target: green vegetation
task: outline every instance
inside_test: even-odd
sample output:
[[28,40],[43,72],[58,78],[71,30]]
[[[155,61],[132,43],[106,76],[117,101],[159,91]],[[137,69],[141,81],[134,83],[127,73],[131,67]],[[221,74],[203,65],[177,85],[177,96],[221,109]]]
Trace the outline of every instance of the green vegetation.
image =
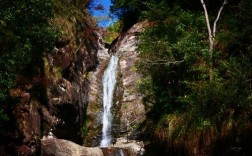
[[105,34],[104,37],[104,41],[110,43],[118,36],[122,29],[122,24],[121,20],[116,21],[114,24],[113,24],[106,28]]
[[8,99],[10,98],[8,94],[10,88],[16,85],[15,79],[17,75],[21,73],[24,68],[30,68],[27,66],[33,62],[33,64],[37,64],[41,58],[42,54],[52,49],[54,43],[57,36],[57,32],[54,26],[51,26],[50,23],[54,15],[54,6],[52,0],[25,0],[27,1],[19,0],[11,1],[5,0],[1,0],[0,3],[0,89],[0,119],[7,119],[7,116],[5,115],[4,108],[9,104]]
[[[217,29],[214,46],[213,57],[209,52],[209,45],[207,27],[204,12],[200,0],[196,1],[168,1],[161,0],[157,2],[152,0],[140,1],[134,0],[135,9],[139,11],[141,20],[147,20],[152,24],[140,35],[138,70],[142,73],[143,77],[139,86],[139,91],[145,96],[143,100],[149,110],[148,117],[152,121],[153,125],[154,136],[160,140],[165,142],[172,147],[185,148],[190,155],[197,150],[198,154],[204,150],[211,150],[215,142],[222,137],[226,137],[235,138],[243,133],[247,128],[251,127],[252,91],[252,74],[251,70],[252,66],[252,53],[251,44],[252,28],[251,24],[252,4],[249,0],[237,1],[230,1],[225,7],[217,24]],[[206,1],[210,22],[213,23],[220,7],[223,1]],[[118,7],[120,13],[127,14],[131,4],[123,0],[115,0],[115,7]],[[135,5],[140,2],[144,5]],[[204,144],[200,145],[202,140]]]

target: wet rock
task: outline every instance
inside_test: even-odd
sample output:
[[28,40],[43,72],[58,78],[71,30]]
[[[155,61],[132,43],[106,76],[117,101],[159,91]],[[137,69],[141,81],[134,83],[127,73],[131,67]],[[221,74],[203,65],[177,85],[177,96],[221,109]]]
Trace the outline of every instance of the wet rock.
[[[109,53],[114,54],[119,56],[119,63],[117,81],[117,86],[115,90],[114,101],[112,112],[113,116],[112,131],[114,137],[118,137],[127,135],[132,133],[145,118],[145,109],[142,103],[142,97],[137,91],[137,82],[141,75],[135,71],[135,63],[137,60],[137,54],[136,50],[137,44],[137,34],[143,30],[147,22],[143,22],[135,25],[130,29],[126,32],[122,33],[117,39],[112,46]],[[102,77],[105,70],[107,66],[109,58],[107,51],[102,48],[98,51],[99,65],[96,71],[89,76],[90,82],[89,102],[87,110],[86,123],[85,132],[86,130],[86,136],[85,140],[84,145],[89,146],[93,146],[98,145],[101,138],[103,104],[102,103]]]
[[102,110],[103,106],[102,101],[103,99],[102,94],[102,78],[103,74],[107,67],[110,56],[108,53],[108,49],[107,49],[101,45],[100,44],[100,48],[97,55],[98,55],[99,64],[94,72],[91,72],[88,78],[90,82],[90,90],[88,94],[89,97],[87,110],[86,113],[86,123],[85,127],[86,133],[84,141],[84,145],[87,146],[98,146],[99,144],[100,137],[102,128]]

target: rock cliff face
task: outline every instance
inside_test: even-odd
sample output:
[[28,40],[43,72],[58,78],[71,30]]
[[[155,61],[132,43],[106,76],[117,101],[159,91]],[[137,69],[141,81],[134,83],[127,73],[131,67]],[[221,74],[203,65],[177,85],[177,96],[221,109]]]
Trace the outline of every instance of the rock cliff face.
[[59,138],[67,139],[82,144],[82,130],[84,111],[87,105],[89,88],[88,73],[96,67],[97,61],[97,52],[99,48],[98,37],[91,19],[85,16],[82,21],[80,21],[75,25],[81,28],[79,28],[73,32],[75,37],[74,41],[67,37],[61,39],[55,49],[55,51],[48,55],[45,61],[45,68],[44,66],[46,78],[51,84],[46,86],[47,106],[42,108],[43,113],[47,114],[44,118],[44,131],[47,132],[52,128],[54,134]]
[[[11,109],[11,119],[7,125],[8,129],[5,131],[1,131],[0,155],[75,155],[91,155],[116,155],[121,152],[128,155],[138,155],[144,145],[127,144],[118,142],[114,147],[101,149],[97,148],[87,148],[78,145],[93,146],[98,145],[101,137],[102,121],[102,76],[108,64],[110,56],[108,50],[104,48],[102,39],[97,30],[96,25],[87,11],[83,10],[83,7],[75,4],[75,1],[65,1],[55,0],[56,8],[56,16],[51,22],[61,28],[61,36],[55,44],[54,50],[47,54],[41,59],[34,62],[31,73],[21,75],[18,79],[18,86],[10,91],[11,96],[19,99]],[[143,97],[136,91],[137,82],[141,75],[135,72],[135,63],[137,60],[136,43],[137,45],[137,34],[142,31],[147,23],[139,23],[126,32],[119,36],[116,43],[112,45],[110,52],[119,56],[119,63],[113,110],[113,136],[117,138],[131,134],[145,118],[145,113],[144,106],[141,101]]]
[[[137,54],[136,50],[137,44],[137,37],[138,33],[142,31],[147,24],[148,23],[143,22],[135,25],[130,29],[126,32],[122,33],[117,39],[117,41],[112,46],[109,53],[119,56],[119,63],[117,81],[117,86],[115,90],[113,109],[113,121],[112,128],[113,136],[116,137],[125,136],[131,134],[145,118],[145,111],[141,95],[137,91],[137,82],[141,75],[136,72],[135,67],[135,63],[137,59]],[[109,56],[101,55],[99,56],[100,63],[96,71],[92,74],[90,79],[91,87],[89,95],[89,104],[87,110],[86,136],[85,145],[92,146],[98,145],[101,136],[102,120],[102,83],[101,83],[104,70],[106,69],[109,58]]]
[[[2,135],[1,142],[5,142],[0,147],[0,155],[39,155],[41,142],[40,139],[44,136],[53,135],[58,138],[70,140],[79,144],[83,142],[83,134],[82,127],[84,120],[84,111],[87,105],[89,88],[88,72],[94,69],[98,63],[97,56],[97,52],[99,49],[99,36],[96,30],[96,25],[87,11],[80,6],[76,5],[74,1],[62,1],[56,0],[55,3],[56,16],[51,23],[61,27],[61,36],[55,44],[54,50],[48,54],[42,59],[34,62],[33,74],[27,74],[28,76],[21,76],[19,86],[11,91],[12,96],[22,99],[11,109],[12,117],[9,122],[7,131]],[[67,11],[70,7],[71,11]]]
[[147,23],[145,22],[136,24],[125,33],[119,37],[117,42],[113,45],[110,51],[112,53],[116,53],[119,57],[119,73],[120,85],[119,83],[117,91],[121,92],[116,94],[116,102],[121,106],[118,112],[119,116],[119,123],[117,129],[115,129],[116,134],[126,132],[126,133],[131,134],[139,125],[141,123],[145,120],[145,110],[144,106],[142,102],[142,96],[138,93],[137,89],[137,85],[138,81],[141,76],[136,70],[135,64],[137,60],[137,50],[136,52],[137,44],[137,39],[138,33],[142,32]]
[[[110,56],[108,53],[108,49],[107,49],[102,45],[100,45],[100,49],[98,50],[98,54],[97,54],[99,62],[97,67],[95,71],[90,73],[88,77],[90,81],[90,87],[88,105],[86,113],[86,118],[84,129],[85,134],[84,139],[84,145],[87,146],[98,146],[101,135],[102,127],[101,122],[102,124],[102,103],[103,99],[102,92],[102,77],[105,70],[107,68]],[[103,42],[101,38],[101,43]]]

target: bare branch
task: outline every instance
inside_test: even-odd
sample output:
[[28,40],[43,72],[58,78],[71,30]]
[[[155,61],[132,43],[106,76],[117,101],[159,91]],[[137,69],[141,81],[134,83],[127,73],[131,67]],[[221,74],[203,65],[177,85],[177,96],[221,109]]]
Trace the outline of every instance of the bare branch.
[[224,0],[224,1],[218,12],[217,16],[214,22],[213,29],[212,31],[209,20],[209,18],[206,6],[204,2],[204,0],[201,0],[202,5],[204,10],[206,22],[207,23],[207,27],[209,36],[209,58],[211,66],[211,68],[209,72],[210,78],[211,81],[213,78],[212,61],[213,52],[214,48],[214,44],[216,31],[216,26],[219,19],[222,11],[224,7],[225,4],[227,4],[227,0]]
[[184,62],[186,60],[182,59],[184,60],[176,61],[148,61],[148,60],[142,63],[148,64],[152,64],[152,65],[156,64],[163,65],[161,64],[165,65],[168,65],[173,64],[174,65],[179,64]]
[[216,30],[216,26],[219,19],[222,11],[224,7],[227,3],[229,1],[225,0],[224,1],[218,12],[218,14],[214,22],[213,29],[213,38],[215,38]]
[[76,54],[84,42],[84,40],[82,41],[81,42],[75,52],[75,54]]
[[213,49],[213,43],[212,36],[213,38],[211,28],[209,20],[208,12],[206,6],[204,2],[204,0],[201,0],[202,5],[204,10],[206,22],[207,23],[207,27],[209,36],[210,47],[210,51],[214,50]]
[[158,60],[154,61],[146,60],[142,63],[147,64],[153,64],[151,65],[156,64],[162,65],[160,64],[167,65],[173,64],[174,65],[182,63],[186,60],[187,56],[186,54],[183,58],[183,60],[176,61],[170,60]]

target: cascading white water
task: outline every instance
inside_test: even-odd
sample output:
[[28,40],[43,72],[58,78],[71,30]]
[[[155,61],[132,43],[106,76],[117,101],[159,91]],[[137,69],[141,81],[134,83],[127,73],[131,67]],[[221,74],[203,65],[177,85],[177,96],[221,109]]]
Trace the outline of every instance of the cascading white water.
[[102,140],[100,144],[100,147],[108,147],[111,143],[112,139],[111,134],[111,126],[112,118],[111,109],[113,101],[113,96],[116,83],[117,67],[118,61],[118,57],[114,55],[112,55],[108,66],[104,73],[102,83],[103,81],[103,119],[102,136]]

